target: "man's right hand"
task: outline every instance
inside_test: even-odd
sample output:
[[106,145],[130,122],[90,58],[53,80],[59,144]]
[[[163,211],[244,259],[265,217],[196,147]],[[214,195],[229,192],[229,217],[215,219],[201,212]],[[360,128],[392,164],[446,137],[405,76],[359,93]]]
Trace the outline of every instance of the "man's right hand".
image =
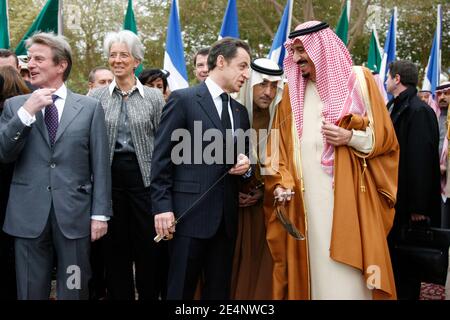
[[42,89],[38,89],[34,91],[28,99],[23,106],[23,108],[31,115],[29,116],[34,116],[36,113],[40,111],[45,107],[52,104],[53,102],[52,98],[52,94],[56,91],[56,89],[44,88]]
[[155,226],[155,230],[158,235],[165,236],[169,236],[170,234],[175,232],[175,227],[174,223],[175,221],[175,217],[173,212],[163,212],[165,213],[161,213],[154,216]]
[[279,204],[283,204],[287,201],[290,201],[292,196],[294,193],[291,189],[287,189],[280,186],[277,186],[274,191],[274,193],[273,191],[274,197]]

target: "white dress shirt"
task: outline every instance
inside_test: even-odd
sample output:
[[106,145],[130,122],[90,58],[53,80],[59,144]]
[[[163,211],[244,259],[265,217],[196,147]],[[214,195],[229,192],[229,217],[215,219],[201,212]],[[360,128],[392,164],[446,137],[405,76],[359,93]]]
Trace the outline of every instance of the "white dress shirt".
[[[210,78],[208,77],[205,81],[205,83],[211,95],[219,116],[219,118],[221,118],[222,110],[222,99],[220,95],[225,92],[225,91]],[[231,110],[230,101],[230,97],[229,95],[228,104],[228,110],[230,118],[232,128],[232,132],[234,132],[234,126],[233,115]]]

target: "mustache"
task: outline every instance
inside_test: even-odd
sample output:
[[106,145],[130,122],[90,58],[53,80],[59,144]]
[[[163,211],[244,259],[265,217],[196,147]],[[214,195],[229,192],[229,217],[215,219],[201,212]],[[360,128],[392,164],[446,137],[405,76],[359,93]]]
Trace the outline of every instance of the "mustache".
[[307,63],[307,60],[303,59],[301,60],[300,60],[296,63],[299,65],[303,63]]

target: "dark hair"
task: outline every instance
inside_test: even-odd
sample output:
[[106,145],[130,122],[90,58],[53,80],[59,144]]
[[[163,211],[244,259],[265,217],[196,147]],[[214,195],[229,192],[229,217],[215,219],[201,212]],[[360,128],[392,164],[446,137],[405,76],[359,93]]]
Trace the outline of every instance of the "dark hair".
[[195,69],[197,57],[200,55],[202,56],[206,56],[209,55],[210,49],[210,47],[204,47],[200,49],[195,53],[195,54],[193,58],[193,65]]
[[236,56],[238,48],[243,48],[251,57],[251,53],[249,45],[244,41],[239,39],[228,37],[226,37],[214,43],[211,47],[208,57],[208,68],[211,72],[216,66],[216,62],[219,55],[222,55],[225,59],[228,62]]
[[398,74],[400,77],[400,81],[403,85],[416,87],[418,82],[418,69],[416,65],[410,61],[404,60],[399,60],[389,63],[389,73],[392,79]]
[[68,79],[72,66],[72,55],[71,48],[65,37],[51,32],[41,32],[35,34],[31,37],[26,40],[26,45],[27,49],[34,44],[39,44],[47,46],[52,50],[53,56],[53,63],[58,64],[62,61],[67,61],[67,66],[64,72],[63,77],[64,82]]
[[0,79],[3,79],[2,84],[0,88],[0,105],[2,105],[6,99],[19,95],[31,92],[18,72],[15,68],[9,65],[5,65],[0,67]]
[[11,56],[13,56],[16,62],[16,66],[18,67],[19,66],[19,62],[18,58],[16,54],[10,50],[6,49],[0,49],[0,57],[3,58],[7,58]]
[[150,83],[154,81],[159,78],[161,78],[163,83],[163,90],[165,94],[168,84],[167,77],[170,75],[168,71],[159,69],[144,69],[139,75],[139,80],[144,86],[146,83]]
[[90,71],[88,78],[88,81],[92,83],[96,82],[95,81],[95,75],[97,71],[101,70],[105,70],[110,71],[110,69],[106,67],[102,66],[98,66],[100,67],[96,67]]

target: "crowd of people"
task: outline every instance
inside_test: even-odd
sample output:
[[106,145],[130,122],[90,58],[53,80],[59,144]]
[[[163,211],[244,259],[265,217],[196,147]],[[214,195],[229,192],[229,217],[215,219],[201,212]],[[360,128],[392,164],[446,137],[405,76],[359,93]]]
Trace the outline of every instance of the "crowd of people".
[[171,92],[168,83],[169,71],[149,68],[136,75],[146,50],[137,36],[130,31],[110,32],[104,38],[104,53],[110,67],[99,66],[89,73],[86,95],[74,93],[65,84],[72,66],[72,50],[64,37],[40,31],[26,41],[28,56],[18,57],[8,50],[0,49],[0,222],[1,300],[50,299],[52,280],[56,280],[56,299],[163,300],[229,300],[324,300],[419,299],[421,274],[411,274],[396,249],[402,240],[402,229],[415,223],[449,229],[450,195],[447,112],[450,100],[450,82],[437,87],[437,105],[429,92],[418,92],[418,67],[407,59],[391,62],[385,86],[392,99],[386,104],[384,88],[366,67],[354,66],[347,48],[325,22],[311,21],[298,25],[285,43],[286,54],[282,68],[267,58],[252,59],[251,47],[243,40],[226,37],[197,52],[193,59],[196,85]]

